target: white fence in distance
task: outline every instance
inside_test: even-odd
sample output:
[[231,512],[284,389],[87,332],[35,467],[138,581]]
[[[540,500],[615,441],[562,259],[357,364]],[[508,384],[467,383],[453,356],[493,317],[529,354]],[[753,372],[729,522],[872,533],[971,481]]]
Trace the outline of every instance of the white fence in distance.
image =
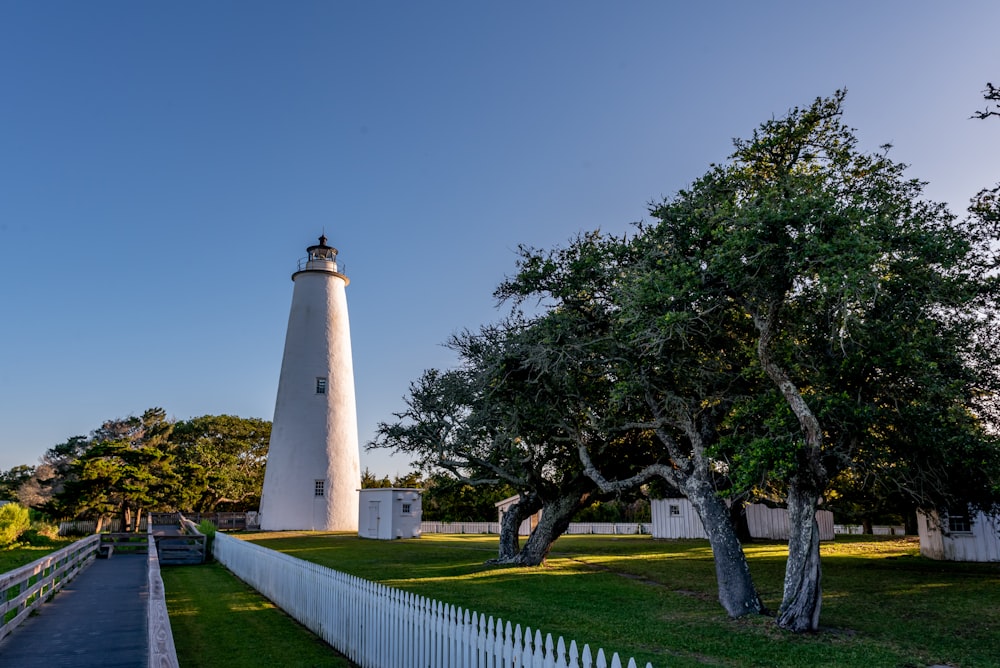
[[[872,535],[881,535],[902,536],[906,535],[905,527],[901,525],[897,526],[881,525],[872,526]],[[834,524],[834,533],[838,535],[862,535],[865,533],[863,525],[854,525]]]
[[[624,535],[649,534],[653,531],[649,523],[634,523],[570,523],[565,534]],[[420,524],[421,533],[460,534],[500,534],[500,522],[443,522],[425,521]]]
[[602,648],[594,654],[587,644],[579,651],[576,642],[553,641],[552,637],[505,621],[374,583],[219,533],[215,536],[213,556],[230,571],[362,668],[605,668],[638,668],[634,658],[624,665],[616,652],[609,662]]

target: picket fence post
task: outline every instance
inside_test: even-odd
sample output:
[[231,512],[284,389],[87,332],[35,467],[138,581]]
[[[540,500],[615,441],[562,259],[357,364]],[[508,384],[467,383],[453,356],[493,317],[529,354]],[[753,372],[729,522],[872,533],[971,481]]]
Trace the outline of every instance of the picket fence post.
[[552,633],[547,633],[545,639],[545,657],[543,665],[543,668],[556,668],[557,666],[553,640],[551,634]]

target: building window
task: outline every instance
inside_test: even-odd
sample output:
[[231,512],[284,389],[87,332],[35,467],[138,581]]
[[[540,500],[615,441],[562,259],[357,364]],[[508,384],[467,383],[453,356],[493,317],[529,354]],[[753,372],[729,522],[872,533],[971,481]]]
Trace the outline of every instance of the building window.
[[316,394],[326,394],[327,388],[327,377],[316,377]]
[[966,510],[957,509],[955,512],[948,512],[948,527],[950,532],[957,533],[971,533],[971,525]]
[[411,504],[409,503],[403,503],[402,506],[402,514],[407,515],[411,513]]
[[680,516],[680,506],[672,504],[669,507],[669,516]]
[[325,495],[325,480],[316,480],[314,486],[314,496],[321,497]]

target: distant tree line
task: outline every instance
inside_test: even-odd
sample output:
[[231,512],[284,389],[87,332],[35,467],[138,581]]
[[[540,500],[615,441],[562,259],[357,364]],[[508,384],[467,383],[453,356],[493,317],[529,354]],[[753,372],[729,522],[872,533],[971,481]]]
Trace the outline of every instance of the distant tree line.
[[150,408],[141,415],[109,420],[86,436],[75,436],[46,450],[37,466],[20,465],[0,474],[0,496],[58,518],[97,519],[100,524],[115,516],[121,519],[124,527],[135,531],[145,511],[186,511],[205,512],[256,509],[259,504],[271,426],[267,420],[223,415],[198,417],[182,421],[169,421],[163,408]]

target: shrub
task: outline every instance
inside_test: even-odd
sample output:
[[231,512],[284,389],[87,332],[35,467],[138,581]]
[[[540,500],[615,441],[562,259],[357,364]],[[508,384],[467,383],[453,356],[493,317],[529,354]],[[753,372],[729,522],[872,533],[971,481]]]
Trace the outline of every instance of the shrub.
[[18,539],[30,526],[29,511],[25,508],[13,503],[8,503],[0,507],[0,547],[7,547],[13,545]]
[[35,517],[30,524],[30,528],[21,534],[21,541],[33,546],[47,547],[55,544],[59,537],[59,530],[58,526],[51,523],[39,516],[32,513]]
[[198,529],[202,534],[206,536],[206,560],[211,560],[213,552],[213,543],[217,528],[215,524],[209,520],[202,520],[198,525]]
[[198,525],[198,530],[204,535],[211,537],[216,533],[217,529],[214,523],[207,519],[201,521]]

